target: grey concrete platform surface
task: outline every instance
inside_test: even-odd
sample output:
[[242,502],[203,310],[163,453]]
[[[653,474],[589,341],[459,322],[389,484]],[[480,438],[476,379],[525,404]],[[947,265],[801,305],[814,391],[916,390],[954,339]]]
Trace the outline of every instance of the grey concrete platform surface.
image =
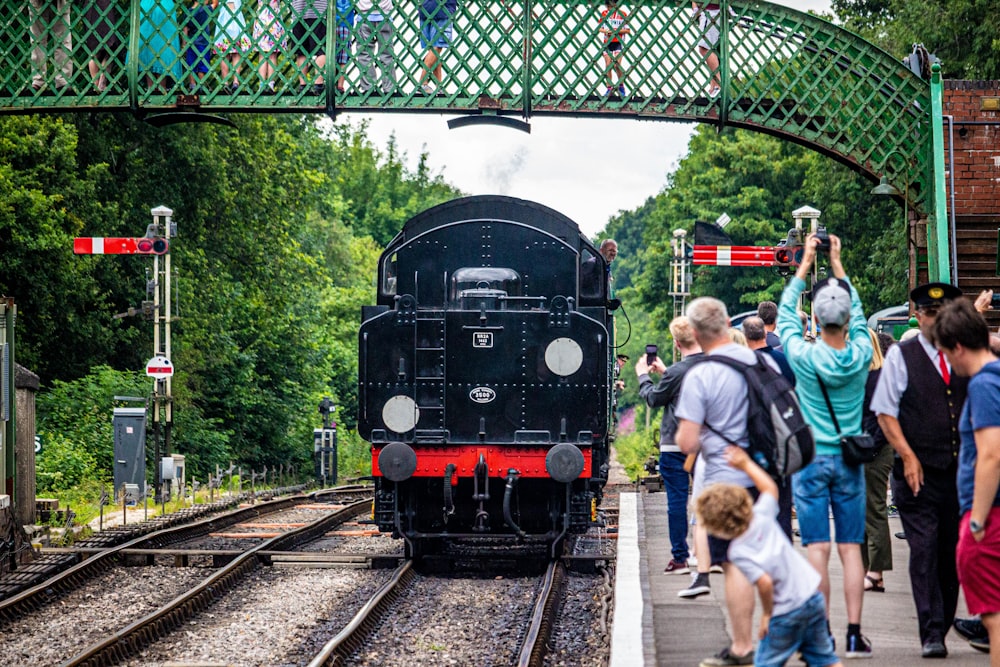
[[[689,585],[689,575],[666,574],[662,571],[671,558],[666,515],[666,499],[662,492],[622,493],[620,520],[617,583],[612,641],[611,667],[661,666],[693,667],[728,644],[722,574],[712,574],[712,593],[694,600],[679,599],[676,593]],[[921,659],[915,612],[907,574],[908,548],[905,541],[893,538],[894,570],[884,574],[886,592],[865,594],[861,630],[873,643],[873,658],[864,660],[844,660],[845,664],[880,666],[905,666],[921,664],[940,664],[946,666],[989,665],[989,656],[973,649],[952,630],[946,638],[949,655],[945,661]],[[831,621],[841,659],[847,622],[842,590],[842,573],[835,549],[831,557]],[[894,533],[902,529],[897,518],[890,518],[890,529]],[[959,599],[958,616],[968,616],[964,599]]]

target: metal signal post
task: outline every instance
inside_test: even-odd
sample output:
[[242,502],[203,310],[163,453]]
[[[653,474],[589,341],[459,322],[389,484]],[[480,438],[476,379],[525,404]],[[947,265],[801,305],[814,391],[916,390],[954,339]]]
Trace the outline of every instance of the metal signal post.
[[[152,284],[154,333],[153,338],[154,360],[159,358],[168,363],[156,363],[152,373],[148,364],[146,374],[153,378],[153,424],[155,475],[154,484],[155,502],[169,500],[170,490],[165,485],[163,470],[165,459],[170,456],[172,423],[172,380],[173,368],[169,361],[172,355],[171,342],[171,257],[168,249],[162,255],[162,272],[160,253],[153,257],[153,275]],[[165,206],[150,209],[154,221],[148,228],[154,238],[169,238],[176,235],[176,225],[171,219],[173,211]],[[161,427],[163,445],[161,450]],[[169,374],[165,369],[169,366]]]

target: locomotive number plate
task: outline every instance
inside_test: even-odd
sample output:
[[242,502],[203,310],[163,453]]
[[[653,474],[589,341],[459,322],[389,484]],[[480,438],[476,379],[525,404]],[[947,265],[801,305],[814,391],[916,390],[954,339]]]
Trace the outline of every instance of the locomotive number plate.
[[473,332],[473,348],[493,348],[493,332]]

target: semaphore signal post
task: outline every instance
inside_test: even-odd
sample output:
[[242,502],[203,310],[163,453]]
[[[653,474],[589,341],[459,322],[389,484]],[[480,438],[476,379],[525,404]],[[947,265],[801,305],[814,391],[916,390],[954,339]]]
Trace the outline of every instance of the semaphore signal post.
[[171,260],[169,251],[170,239],[176,236],[176,223],[172,221],[172,209],[161,206],[151,209],[152,221],[143,237],[79,237],[74,239],[74,254],[126,254],[153,255],[152,279],[147,284],[147,296],[152,296],[152,301],[143,301],[141,310],[131,309],[117,317],[140,313],[153,321],[153,356],[146,365],[146,374],[153,379],[153,417],[154,489],[156,503],[170,498],[169,486],[165,477],[172,476],[173,464],[170,453],[172,422],[172,379],[174,368],[171,360]]

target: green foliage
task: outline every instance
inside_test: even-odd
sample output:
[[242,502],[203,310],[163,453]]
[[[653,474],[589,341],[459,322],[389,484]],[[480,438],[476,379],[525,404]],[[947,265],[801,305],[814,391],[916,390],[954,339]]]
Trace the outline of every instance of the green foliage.
[[644,465],[651,456],[659,457],[658,437],[659,419],[653,419],[649,429],[638,428],[632,433],[616,438],[615,447],[618,461],[624,466],[626,473],[631,480],[636,480],[640,477],[647,475],[644,469]]
[[45,444],[36,461],[39,493],[70,489],[88,480],[112,484],[114,455],[112,422],[113,396],[118,395],[143,396],[148,390],[149,382],[139,372],[120,372],[105,366],[97,366],[83,378],[71,381],[54,381],[50,390],[39,394],[36,405],[37,413],[37,431]]
[[996,0],[832,0],[832,7],[846,27],[901,58],[910,53],[912,44],[921,43],[941,59],[943,78],[970,79],[1000,79],[1000,26],[996,19],[1000,12],[1000,3]]

